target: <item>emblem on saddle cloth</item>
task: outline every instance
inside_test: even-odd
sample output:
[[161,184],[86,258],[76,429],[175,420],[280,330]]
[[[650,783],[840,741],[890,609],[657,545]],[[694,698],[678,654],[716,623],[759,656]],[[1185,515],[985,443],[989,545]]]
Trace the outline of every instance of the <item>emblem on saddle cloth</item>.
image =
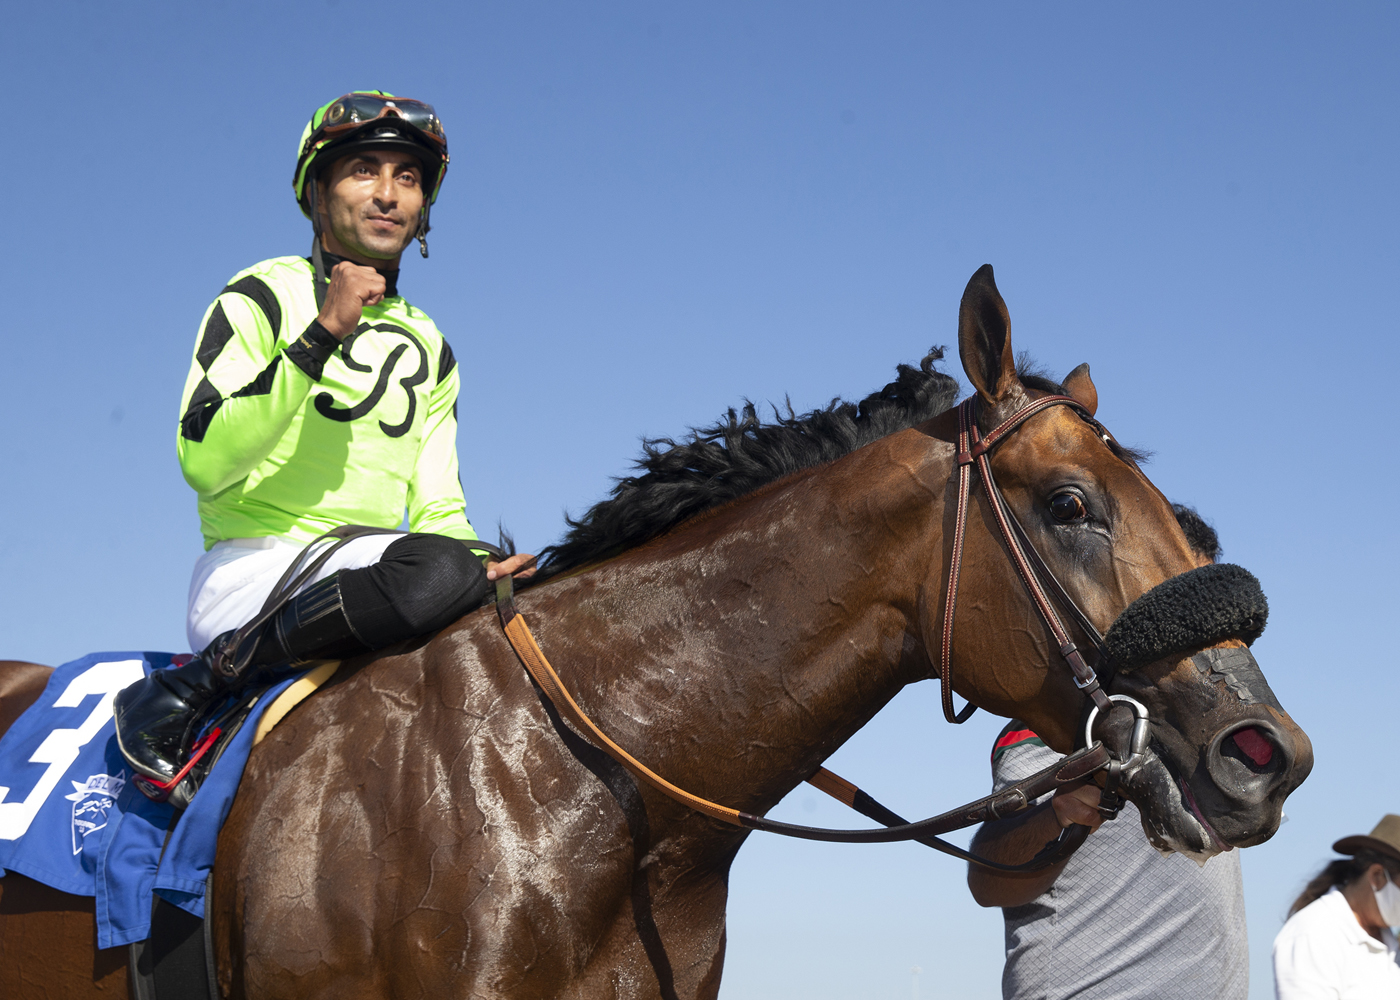
[[88,835],[106,828],[108,821],[108,814],[126,783],[125,770],[116,775],[100,774],[89,775],[85,783],[69,780],[75,790],[64,798],[73,802],[71,827],[73,850],[75,856],[82,852],[84,840]]

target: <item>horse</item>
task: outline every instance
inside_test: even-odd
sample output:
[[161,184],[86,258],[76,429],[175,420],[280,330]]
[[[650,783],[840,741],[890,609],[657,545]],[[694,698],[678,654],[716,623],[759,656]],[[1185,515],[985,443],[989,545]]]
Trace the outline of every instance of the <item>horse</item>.
[[[757,816],[774,806],[907,685],[947,672],[952,691],[988,712],[1021,719],[1063,754],[1080,743],[1088,704],[1017,577],[982,490],[975,489],[961,546],[963,571],[948,658],[940,651],[958,494],[956,380],[937,369],[938,350],[866,400],[759,423],[751,406],[684,441],[649,441],[636,473],[576,521],[514,602],[582,708],[616,741],[675,785]],[[715,998],[723,969],[728,869],[750,832],[689,809],[656,791],[576,732],[525,672],[488,606],[435,634],[350,661],[255,748],[221,836],[206,906],[222,995],[235,998],[493,997]],[[1032,415],[990,455],[1004,498],[1048,567],[1099,633],[1148,590],[1202,566],[1166,500],[1126,450],[1096,424],[1097,390],[1083,365],[1059,385],[1016,369],[1007,308],[986,265],[968,283],[959,312],[958,351],[984,433],[1033,400],[1059,392],[1079,402]],[[1283,802],[1312,766],[1310,741],[1273,697],[1241,697],[1242,686],[1193,662],[1192,650],[1116,673],[1107,690],[1141,701],[1149,717],[1146,763],[1123,787],[1153,844],[1199,858],[1265,841],[1277,830]],[[75,968],[94,961],[91,930],[51,942]],[[0,968],[5,997],[39,997],[35,970]],[[0,942],[24,930],[26,918],[0,903]],[[1246,755],[1230,736],[1248,731],[1269,753]],[[1208,646],[1242,649],[1235,637]]]

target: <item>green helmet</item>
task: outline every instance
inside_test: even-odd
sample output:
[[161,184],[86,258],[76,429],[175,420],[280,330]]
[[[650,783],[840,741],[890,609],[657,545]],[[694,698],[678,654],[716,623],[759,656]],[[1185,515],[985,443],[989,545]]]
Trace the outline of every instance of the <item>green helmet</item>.
[[312,203],[315,196],[314,179],[320,167],[354,150],[372,148],[397,148],[414,154],[423,165],[424,204],[419,229],[420,241],[426,233],[429,208],[435,201],[449,162],[445,133],[433,106],[420,101],[400,98],[383,91],[356,91],[341,96],[318,109],[304,129],[298,148],[298,158],[293,180],[294,193],[304,214],[316,224]]

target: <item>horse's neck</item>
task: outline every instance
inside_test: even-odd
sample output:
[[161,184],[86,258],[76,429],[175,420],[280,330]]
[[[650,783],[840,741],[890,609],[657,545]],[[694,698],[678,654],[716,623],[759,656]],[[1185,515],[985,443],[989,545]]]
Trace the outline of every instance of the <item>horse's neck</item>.
[[524,610],[539,633],[543,647],[586,709],[608,734],[673,782],[729,805],[760,812],[770,807],[863,725],[908,682],[928,672],[914,601],[941,549],[939,533],[947,468],[932,456],[938,449],[917,432],[905,432],[736,502],[588,573],[527,594]]

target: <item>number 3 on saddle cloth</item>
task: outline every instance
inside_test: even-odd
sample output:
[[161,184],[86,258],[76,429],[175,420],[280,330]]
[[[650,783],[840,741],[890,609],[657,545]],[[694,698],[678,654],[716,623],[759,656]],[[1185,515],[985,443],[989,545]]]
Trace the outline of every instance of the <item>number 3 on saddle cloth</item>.
[[[177,662],[173,654],[152,652],[94,653],[55,669],[42,695],[0,738],[0,876],[13,870],[66,893],[96,897],[98,948],[116,947],[149,937],[153,891],[195,916],[203,917],[205,885],[213,863],[218,832],[230,808],[258,726],[223,723],[228,738],[219,749],[217,761],[183,814],[168,803],[152,802],[138,791],[116,743],[111,704],[117,692],[149,673]],[[266,691],[253,708],[258,716],[297,678],[294,674]]]

